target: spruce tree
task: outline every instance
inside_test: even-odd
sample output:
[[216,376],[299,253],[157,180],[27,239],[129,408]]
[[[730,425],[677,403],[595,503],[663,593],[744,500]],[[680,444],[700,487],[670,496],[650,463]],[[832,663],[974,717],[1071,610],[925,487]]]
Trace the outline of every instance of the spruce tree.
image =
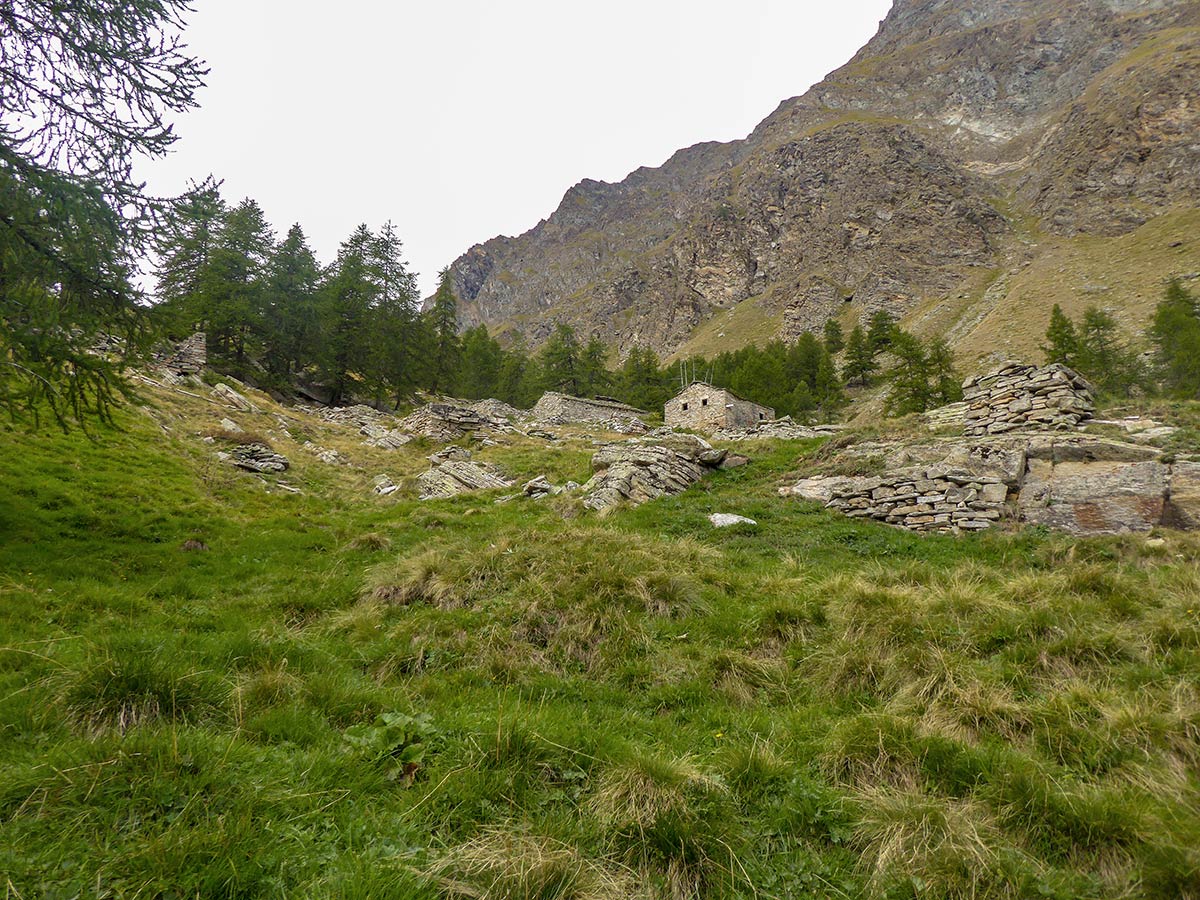
[[580,356],[580,387],[583,396],[594,397],[605,393],[611,388],[612,380],[607,367],[608,348],[599,337],[593,337],[584,348]]
[[371,337],[371,348],[377,393],[390,392],[397,407],[419,382],[423,331],[418,322],[419,290],[415,273],[409,271],[402,254],[403,247],[392,222],[388,220],[367,245],[368,269],[376,287],[375,324]]
[[340,247],[335,261],[327,273],[319,294],[319,316],[321,339],[316,359],[319,373],[330,395],[330,403],[335,406],[351,395],[357,386],[364,382],[364,373],[369,373],[372,356],[370,349],[370,337],[373,325],[372,312],[376,302],[377,288],[372,278],[369,257],[373,235],[364,223],[359,226]]
[[447,268],[439,272],[439,282],[430,308],[426,314],[431,339],[427,383],[428,388],[434,393],[452,391],[460,362],[461,347],[458,334],[457,301],[453,288],[451,271]]
[[211,354],[231,365],[239,376],[245,374],[248,356],[254,337],[261,332],[265,316],[266,287],[265,280],[268,260],[274,250],[274,238],[261,207],[253,199],[247,198],[227,213],[223,218],[210,259],[201,279],[204,313],[209,325],[209,346]]
[[281,387],[286,388],[294,374],[315,357],[318,338],[318,291],[320,280],[320,268],[300,225],[295,223],[271,255],[267,263],[264,338],[265,346],[263,363]]
[[464,332],[461,339],[460,370],[458,380],[458,394],[468,399],[482,399],[498,396],[504,357],[503,351],[499,343],[491,337],[486,326],[481,324]]
[[897,328],[892,334],[891,351],[895,358],[895,364],[887,376],[890,387],[887,402],[888,411],[899,415],[924,411],[932,406],[936,394],[932,382],[933,369],[928,354],[918,338]]

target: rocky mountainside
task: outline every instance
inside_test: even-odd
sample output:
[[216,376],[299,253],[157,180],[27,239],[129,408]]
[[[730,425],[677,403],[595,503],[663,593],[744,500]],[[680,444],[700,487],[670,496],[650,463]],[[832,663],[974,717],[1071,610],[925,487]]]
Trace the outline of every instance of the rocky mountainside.
[[498,332],[519,332],[536,345],[559,320],[610,341],[622,352],[641,342],[664,352],[709,351],[779,334],[789,338],[838,316],[846,325],[882,307],[904,317],[915,330],[948,334],[961,354],[980,356],[1029,351],[1044,328],[1050,305],[1104,305],[1131,327],[1141,326],[1165,276],[1195,274],[1200,261],[1200,2],[1192,0],[897,0],[875,36],[852,60],[799,98],[788,99],[744,140],[682,149],[658,169],[638,169],[618,185],[585,180],[568,191],[556,212],[520,237],[498,237],[470,249],[451,266],[465,324],[485,323]]

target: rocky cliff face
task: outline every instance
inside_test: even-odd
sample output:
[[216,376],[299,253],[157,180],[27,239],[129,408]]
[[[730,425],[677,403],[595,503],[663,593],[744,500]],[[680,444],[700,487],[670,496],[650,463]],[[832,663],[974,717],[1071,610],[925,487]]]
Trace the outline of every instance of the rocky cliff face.
[[[1200,2],[1191,0],[897,0],[875,36],[852,60],[801,97],[786,101],[742,142],[702,144],[679,152],[658,169],[639,169],[618,185],[585,180],[570,190],[555,213],[519,238],[499,237],[472,248],[451,266],[465,321],[519,332],[536,345],[559,320],[611,341],[622,351],[640,342],[667,353],[684,346],[698,325],[742,304],[753,304],[785,337],[820,328],[831,315],[849,322],[884,307],[900,315],[953,298],[967,298],[956,315],[971,317],[972,294],[999,271],[1019,271],[1048,247],[1076,237],[1122,235],[1165,213],[1200,206]],[[973,329],[941,317],[960,345],[969,345]],[[993,289],[986,302],[1003,301]]]

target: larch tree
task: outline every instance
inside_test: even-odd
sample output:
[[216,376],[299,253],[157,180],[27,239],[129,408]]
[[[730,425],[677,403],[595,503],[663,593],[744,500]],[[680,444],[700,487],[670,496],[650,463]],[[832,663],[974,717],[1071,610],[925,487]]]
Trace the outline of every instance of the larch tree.
[[131,277],[135,259],[144,251],[168,204],[147,195],[132,173],[135,158],[163,156],[176,138],[167,119],[193,107],[207,70],[182,44],[183,17],[191,8],[187,0],[131,0],[121,3],[79,0],[70,3],[6,0],[0,4],[0,256],[5,260],[0,282],[0,404],[12,418],[34,420],[45,410],[62,425],[105,417],[123,389],[123,361],[89,352],[98,332],[120,333],[130,342],[139,333],[139,295]]

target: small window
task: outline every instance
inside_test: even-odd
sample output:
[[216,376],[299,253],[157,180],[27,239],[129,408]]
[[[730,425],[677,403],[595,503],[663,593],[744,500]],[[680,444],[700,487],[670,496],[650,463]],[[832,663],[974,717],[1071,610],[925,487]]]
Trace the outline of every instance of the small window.
[[708,404],[708,398],[703,398],[701,402],[702,407],[706,407]]
[[765,420],[765,414],[761,412],[759,412],[758,416],[759,420]]
[[682,409],[683,411],[687,411],[689,407],[688,403],[683,401],[682,405]]

